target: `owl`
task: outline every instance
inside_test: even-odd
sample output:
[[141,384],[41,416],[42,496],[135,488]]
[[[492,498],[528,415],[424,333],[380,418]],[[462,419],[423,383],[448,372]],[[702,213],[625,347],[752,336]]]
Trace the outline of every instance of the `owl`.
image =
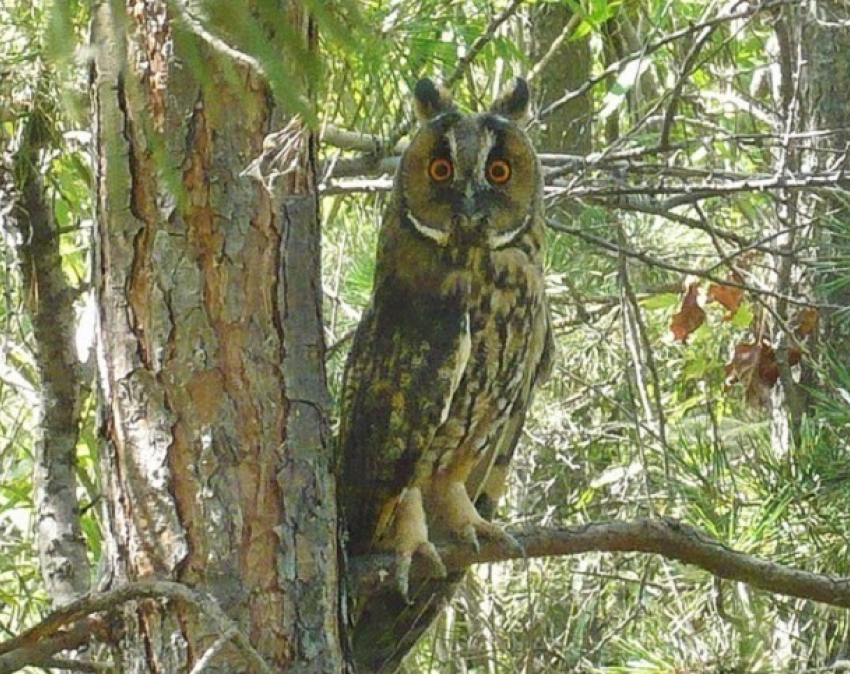
[[[380,552],[394,555],[397,608],[427,599],[419,585],[416,596],[408,596],[411,559],[421,555],[435,579],[447,574],[434,543],[456,541],[477,548],[481,539],[514,540],[490,519],[504,488],[506,474],[533,392],[548,371],[552,341],[542,266],[544,227],[542,176],[539,161],[520,123],[527,113],[530,89],[520,78],[482,114],[466,115],[457,110],[447,92],[426,78],[415,85],[414,102],[420,124],[400,162],[379,236],[373,294],[356,331],[345,369],[341,412],[339,493],[349,555]],[[378,671],[380,656],[372,653],[366,671]]]

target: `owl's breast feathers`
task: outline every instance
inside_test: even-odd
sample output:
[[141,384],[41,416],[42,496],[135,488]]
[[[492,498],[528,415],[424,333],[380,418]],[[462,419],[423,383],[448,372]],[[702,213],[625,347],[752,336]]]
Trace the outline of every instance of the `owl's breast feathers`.
[[[384,243],[381,252],[402,263],[382,270],[380,256],[374,300],[357,330],[346,371],[341,437],[344,483],[340,487],[352,554],[379,547],[389,505],[408,487],[419,487],[425,495],[429,530],[437,539],[447,534],[427,505],[428,486],[441,474],[456,482],[467,482],[473,502],[492,481],[492,473],[502,470],[488,499],[499,498],[506,468],[549,345],[549,320],[539,259],[539,230],[534,227],[517,246],[497,251],[477,248],[441,252],[441,257],[424,260],[422,246],[413,247],[404,235]],[[466,480],[474,472],[474,485]]]

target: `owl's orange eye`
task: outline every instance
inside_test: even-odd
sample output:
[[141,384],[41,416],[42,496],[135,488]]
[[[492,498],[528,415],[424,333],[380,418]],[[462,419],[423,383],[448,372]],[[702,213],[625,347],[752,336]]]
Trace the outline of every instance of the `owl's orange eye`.
[[432,180],[436,182],[444,182],[450,179],[453,173],[453,165],[448,159],[442,158],[436,158],[431,161],[429,168],[429,174]]
[[500,185],[507,183],[511,176],[511,169],[510,165],[507,161],[500,159],[490,161],[487,167],[487,177],[492,183]]

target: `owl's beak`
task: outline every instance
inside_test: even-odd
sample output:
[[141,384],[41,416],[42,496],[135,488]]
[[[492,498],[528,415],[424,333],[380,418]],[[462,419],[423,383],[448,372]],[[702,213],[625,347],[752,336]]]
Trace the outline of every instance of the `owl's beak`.
[[477,219],[478,211],[474,197],[468,195],[463,198],[461,209],[461,213],[466,219],[471,220]]
[[472,180],[468,179],[463,182],[457,195],[457,199],[454,203],[455,215],[455,223],[462,238],[466,239],[470,237],[474,239],[478,236],[481,222],[486,214],[480,203],[476,198],[476,190]]
[[467,197],[461,202],[456,219],[456,223],[460,231],[465,233],[466,236],[470,236],[477,238],[481,229],[480,224],[485,216],[484,212],[477,206],[474,199]]
[[465,226],[474,227],[484,218],[485,214],[475,197],[475,191],[471,184],[464,191],[459,204],[459,215]]

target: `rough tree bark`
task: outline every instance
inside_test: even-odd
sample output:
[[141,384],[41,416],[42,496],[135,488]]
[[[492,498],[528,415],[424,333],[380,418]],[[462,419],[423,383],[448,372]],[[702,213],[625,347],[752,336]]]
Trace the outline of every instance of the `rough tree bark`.
[[[576,40],[573,34],[579,17],[564,4],[542,4],[533,12],[531,28],[532,54],[535,78],[531,81],[539,101],[539,109],[544,109],[566,93],[576,90],[590,78],[592,59],[589,36]],[[591,124],[592,104],[590,95],[586,93],[573,99],[543,120],[544,127],[540,135],[539,145],[551,152],[585,155],[590,153],[592,144]]]
[[[213,27],[190,14],[194,6],[155,0],[97,3],[92,31],[95,60],[92,77],[97,139],[97,253],[94,272],[99,304],[98,352],[101,389],[107,568],[100,587],[152,579],[178,581],[213,597],[274,671],[334,671],[341,670],[335,497],[327,429],[320,299],[317,203],[312,135],[294,121],[277,137],[285,141],[286,174],[274,183],[244,170],[264,152],[264,138],[287,121],[258,62],[227,47]],[[186,672],[206,657],[206,671],[255,671],[217,621],[188,602],[141,600],[121,610],[114,651],[117,668],[125,672]],[[315,47],[314,26],[297,2],[279,2],[279,33],[302,40],[302,51]],[[239,10],[256,17],[251,3]]]
[[[799,35],[803,104],[808,131],[827,130],[831,132],[815,139],[815,151],[812,155],[813,164],[805,167],[812,170],[839,167],[846,169],[848,148],[850,150],[850,98],[847,93],[850,82],[850,10],[847,3],[831,0],[820,0],[810,5],[811,11],[806,17],[804,32]],[[845,197],[833,191],[828,193],[808,193],[814,213],[834,223],[850,224],[850,208]],[[826,301],[834,306],[850,307],[850,285],[846,281],[836,283],[835,272],[818,279]],[[827,316],[824,325],[823,337],[839,352],[847,349],[850,343],[846,320],[832,320]],[[842,242],[835,240],[834,228],[819,227],[816,233],[821,259],[828,260],[839,253],[838,248]],[[845,273],[839,269],[836,274]]]

